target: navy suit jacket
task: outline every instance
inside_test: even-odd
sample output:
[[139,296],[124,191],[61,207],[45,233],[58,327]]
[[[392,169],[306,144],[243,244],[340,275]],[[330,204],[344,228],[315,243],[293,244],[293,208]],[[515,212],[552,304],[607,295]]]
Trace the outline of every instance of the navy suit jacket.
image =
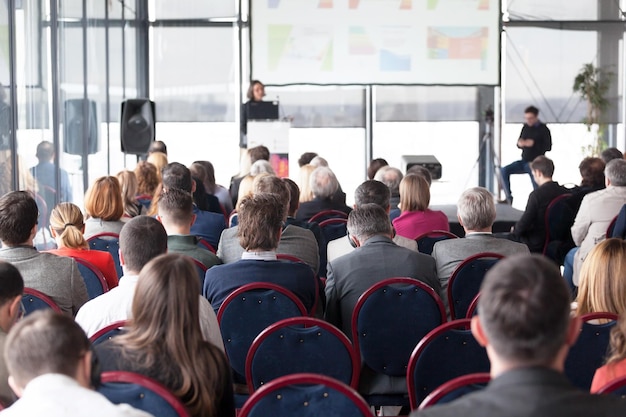
[[213,248],[217,249],[222,231],[226,228],[226,224],[224,216],[221,214],[214,213],[200,210],[199,208],[194,205],[193,212],[196,215],[196,219],[191,228],[191,234],[198,236],[205,240],[213,246]]
[[311,268],[306,264],[280,260],[275,261],[247,260],[241,260],[233,263],[215,266],[206,271],[204,284],[203,293],[213,307],[217,311],[227,296],[235,290],[246,284],[258,282],[264,282],[276,284],[294,293],[303,303],[307,310],[311,311],[315,303],[316,295],[316,278]]

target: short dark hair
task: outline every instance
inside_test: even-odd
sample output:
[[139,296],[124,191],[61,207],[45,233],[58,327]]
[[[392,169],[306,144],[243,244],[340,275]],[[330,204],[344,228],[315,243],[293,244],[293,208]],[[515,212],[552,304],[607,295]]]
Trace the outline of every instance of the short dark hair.
[[355,189],[355,205],[359,207],[365,204],[373,203],[381,207],[386,211],[389,207],[391,194],[389,188],[384,184],[382,182],[370,179],[364,182]]
[[142,215],[133,218],[125,224],[120,233],[120,251],[123,257],[126,268],[130,271],[137,273],[151,260],[157,256],[167,252],[167,234],[162,224],[154,218]]
[[602,151],[600,156],[602,160],[603,160],[605,164],[614,159],[624,159],[624,154],[618,149],[614,147],[613,147],[605,149],[606,150]]
[[9,373],[20,387],[24,387],[33,379],[41,375],[53,373],[60,374],[75,378],[80,361],[89,350],[90,346],[89,340],[82,329],[71,317],[48,310],[34,312],[17,323],[10,332],[6,341],[5,358]]
[[246,96],[249,100],[253,100],[254,98],[253,90],[255,85],[258,84],[259,84],[264,87],[264,85],[261,81],[257,80],[251,80],[249,87],[247,91]]
[[579,170],[582,178],[581,185],[582,186],[598,188],[605,186],[605,177],[604,175],[605,163],[602,159],[595,157],[588,157],[583,159],[579,165]]
[[525,108],[524,113],[531,113],[536,116],[538,116],[539,112],[539,109],[536,107],[532,105]]
[[298,160],[298,164],[300,168],[301,167],[310,163],[314,158],[318,156],[318,154],[314,152],[306,152],[302,154]]
[[176,224],[188,224],[193,216],[193,199],[191,195],[184,191],[176,189],[169,189],[167,192],[162,194],[158,202],[158,211],[160,216],[165,216],[169,218],[168,220]]
[[555,169],[553,161],[542,155],[537,157],[531,162],[530,166],[532,170],[536,170],[542,173],[543,176],[547,178],[552,178]]
[[173,162],[168,164],[162,171],[162,183],[164,189],[171,189],[173,188],[185,191],[191,194],[192,190],[192,179],[190,170],[182,164],[177,162]]
[[238,232],[239,240],[242,247],[247,250],[255,249],[268,251],[277,249],[279,240],[278,231],[282,229],[282,225],[286,212],[286,206],[278,195],[269,193],[265,194],[261,193],[245,198],[240,205],[238,212],[238,221],[239,219]]
[[0,197],[0,239],[4,244],[13,245],[23,244],[29,240],[33,227],[37,224],[38,220],[39,211],[36,203],[30,192],[24,191],[12,191]]
[[407,171],[406,175],[413,174],[418,175],[423,177],[425,179],[429,186],[431,186],[432,182],[432,175],[430,171],[422,165],[416,165],[418,164],[411,166]]
[[381,167],[389,165],[387,161],[385,159],[381,158],[376,158],[371,161],[367,169],[367,176],[369,180],[373,180],[376,173]]
[[167,156],[167,147],[166,145],[163,141],[157,140],[151,143],[148,150],[148,153],[160,152],[166,154]]
[[300,191],[298,185],[292,180],[288,178],[282,178],[283,181],[289,190],[290,199],[288,211],[288,216],[294,216],[299,207]]
[[17,268],[8,262],[0,261],[0,306],[5,304],[7,302],[12,300],[16,297],[23,294],[24,286],[23,278]]
[[51,161],[55,153],[53,143],[47,141],[43,141],[38,144],[36,151],[36,157],[41,161]]
[[259,146],[248,149],[248,153],[250,157],[250,161],[253,165],[256,161],[261,160],[269,161],[270,157],[270,152],[268,148],[262,145],[260,146]]
[[497,354],[507,360],[530,364],[543,365],[551,362],[566,341],[570,320],[570,294],[557,266],[542,255],[518,255],[500,260],[487,274],[480,289],[479,308],[479,319],[490,342]]

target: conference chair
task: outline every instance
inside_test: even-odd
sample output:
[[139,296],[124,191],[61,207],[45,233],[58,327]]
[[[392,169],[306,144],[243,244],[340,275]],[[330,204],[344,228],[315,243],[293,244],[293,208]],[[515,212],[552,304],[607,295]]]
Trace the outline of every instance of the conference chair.
[[563,259],[566,252],[574,246],[570,230],[575,218],[575,214],[572,209],[567,203],[568,199],[572,196],[566,194],[555,197],[547,207],[544,217],[545,229],[546,233],[542,255],[559,262]]
[[347,219],[343,218],[330,218],[319,223],[319,226],[323,237],[326,243],[345,236],[347,235]]
[[621,209],[616,219],[610,234],[607,234],[607,238],[612,237],[610,238],[615,238],[626,239],[626,203]]
[[462,319],[446,323],[433,330],[418,343],[411,355],[406,376],[411,409],[415,409],[425,398],[439,386],[460,376],[476,373],[488,373],[490,369],[490,363],[485,348],[479,345],[471,333],[469,319]]
[[206,249],[213,253],[214,254],[216,254],[216,249],[207,241],[203,239],[198,237],[198,241],[197,246],[203,248],[201,249]]
[[467,313],[465,318],[470,319],[475,315],[479,314],[478,313],[477,306],[478,308],[478,302],[480,297],[480,293],[474,297],[468,308]]
[[441,324],[446,322],[445,310],[441,299],[431,287],[417,280],[409,278],[390,278],[373,285],[359,299],[352,313],[352,339],[356,352],[361,355],[362,365],[361,384],[364,391],[368,385],[378,381],[387,381],[393,385],[402,387],[402,392],[396,394],[376,395],[365,395],[367,402],[374,406],[404,406],[409,404],[404,384],[409,358],[414,347],[424,336]]
[[101,383],[97,389],[98,392],[102,394],[110,401],[115,404],[127,404],[137,409],[145,411],[155,416],[164,417],[188,417],[190,416],[185,407],[176,396],[165,387],[156,381],[142,375],[134,373],[121,371],[115,371],[113,372],[105,372],[100,376]]
[[92,335],[89,339],[93,347],[97,345],[113,338],[114,337],[124,333],[123,329],[127,324],[127,320],[120,320],[112,323],[102,328]]
[[61,308],[47,295],[37,290],[30,288],[24,288],[22,299],[22,304],[24,307],[24,316],[28,315],[37,310],[51,309],[56,312],[62,313]]
[[268,383],[251,395],[238,414],[238,417],[294,417],[322,417],[374,417],[368,405],[354,389],[347,385],[330,377],[314,374],[303,373],[285,376]]
[[451,320],[466,317],[470,304],[479,292],[481,285],[488,270],[505,256],[495,253],[484,252],[472,256],[465,259],[455,270],[450,277],[447,290],[448,304],[450,311]]
[[434,390],[423,400],[418,409],[422,410],[426,408],[451,402],[463,396],[485,388],[491,379],[490,373],[473,373],[455,378],[443,384]]
[[[317,313],[319,308],[320,318],[323,313],[323,306],[320,300],[325,296],[323,292],[325,286],[326,278],[321,278],[315,277],[315,292],[316,296],[312,307],[310,313],[311,316],[313,316]],[[277,260],[283,260],[305,264],[307,264],[297,257],[287,254],[276,254]]]
[[596,369],[602,366],[608,350],[611,330],[616,323],[618,317],[616,314],[599,312],[600,313],[592,313],[581,316],[583,322],[579,336],[575,343],[570,349],[565,362],[565,374],[572,384],[586,391],[589,391]]
[[101,271],[94,265],[84,259],[73,257],[77,264],[78,269],[84,281],[90,300],[109,291],[109,288],[105,278]]
[[347,221],[348,215],[342,211],[336,210],[324,210],[311,217],[308,221],[309,223],[314,222],[320,223],[325,220],[333,218],[346,219]]
[[450,239],[454,239],[459,237],[450,232],[441,230],[435,230],[423,234],[419,236],[415,239],[418,247],[418,251],[428,255],[432,255],[433,249],[435,244],[440,241]]
[[616,215],[611,221],[608,227],[607,226],[606,236],[609,237],[613,237],[615,229],[615,228],[619,215]]
[[88,239],[90,249],[94,250],[98,250],[108,252],[112,255],[118,276],[119,279],[123,276],[123,272],[120,261],[119,256],[119,235],[115,233],[106,232],[97,234]]
[[599,394],[610,394],[623,397],[626,397],[626,376],[622,376],[613,380],[608,383],[597,392]]
[[149,194],[142,194],[137,196],[136,197],[137,201],[144,207],[146,211],[149,211],[151,206],[153,196]]

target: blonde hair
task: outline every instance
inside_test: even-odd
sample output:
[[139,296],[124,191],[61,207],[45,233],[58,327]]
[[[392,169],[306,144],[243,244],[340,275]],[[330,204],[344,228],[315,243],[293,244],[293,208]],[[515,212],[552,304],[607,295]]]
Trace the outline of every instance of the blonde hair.
[[146,161],[152,164],[156,167],[159,180],[161,182],[162,175],[162,171],[168,164],[168,159],[166,154],[161,152],[154,152],[149,155]]
[[626,358],[626,314],[621,314],[616,324],[611,331],[610,335],[609,354],[606,363],[610,365],[617,363]]
[[236,211],[240,211],[239,210],[240,205],[244,198],[251,196],[253,192],[253,185],[255,177],[250,175],[246,175],[242,180],[239,187],[238,194],[237,203],[235,209]]
[[120,220],[124,213],[124,209],[122,199],[121,188],[117,178],[109,176],[97,178],[87,191],[85,197],[85,210],[90,217],[100,219],[104,221],[115,221]]
[[122,201],[124,209],[124,213],[130,217],[134,217],[140,214],[140,210],[138,206],[138,202],[136,198],[138,186],[137,178],[134,172],[127,170],[119,171],[116,176],[119,182],[120,181]]
[[52,211],[50,217],[50,226],[57,235],[60,241],[60,246],[72,249],[88,249],[88,244],[83,235],[84,221],[83,215],[79,207],[71,203],[64,202],[57,205]]
[[622,315],[626,312],[626,240],[612,238],[604,241],[595,246],[583,263],[580,274],[580,283],[578,297],[577,315],[595,312],[608,312]]
[[310,164],[306,164],[300,168],[300,179],[298,184],[300,191],[300,195],[299,202],[307,202],[313,200],[313,194],[311,189],[310,180],[312,173],[317,167]]
[[400,207],[401,212],[424,211],[427,209],[430,203],[430,189],[426,180],[421,176],[413,174],[409,174],[402,179],[399,186],[400,200],[399,209]]

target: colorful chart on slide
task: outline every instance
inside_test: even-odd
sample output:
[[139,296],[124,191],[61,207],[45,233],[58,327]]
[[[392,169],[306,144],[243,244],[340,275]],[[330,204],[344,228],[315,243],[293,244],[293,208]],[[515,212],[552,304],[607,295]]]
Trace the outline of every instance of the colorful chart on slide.
[[499,85],[500,38],[500,0],[254,0],[251,4],[252,76],[268,84],[408,84]]

